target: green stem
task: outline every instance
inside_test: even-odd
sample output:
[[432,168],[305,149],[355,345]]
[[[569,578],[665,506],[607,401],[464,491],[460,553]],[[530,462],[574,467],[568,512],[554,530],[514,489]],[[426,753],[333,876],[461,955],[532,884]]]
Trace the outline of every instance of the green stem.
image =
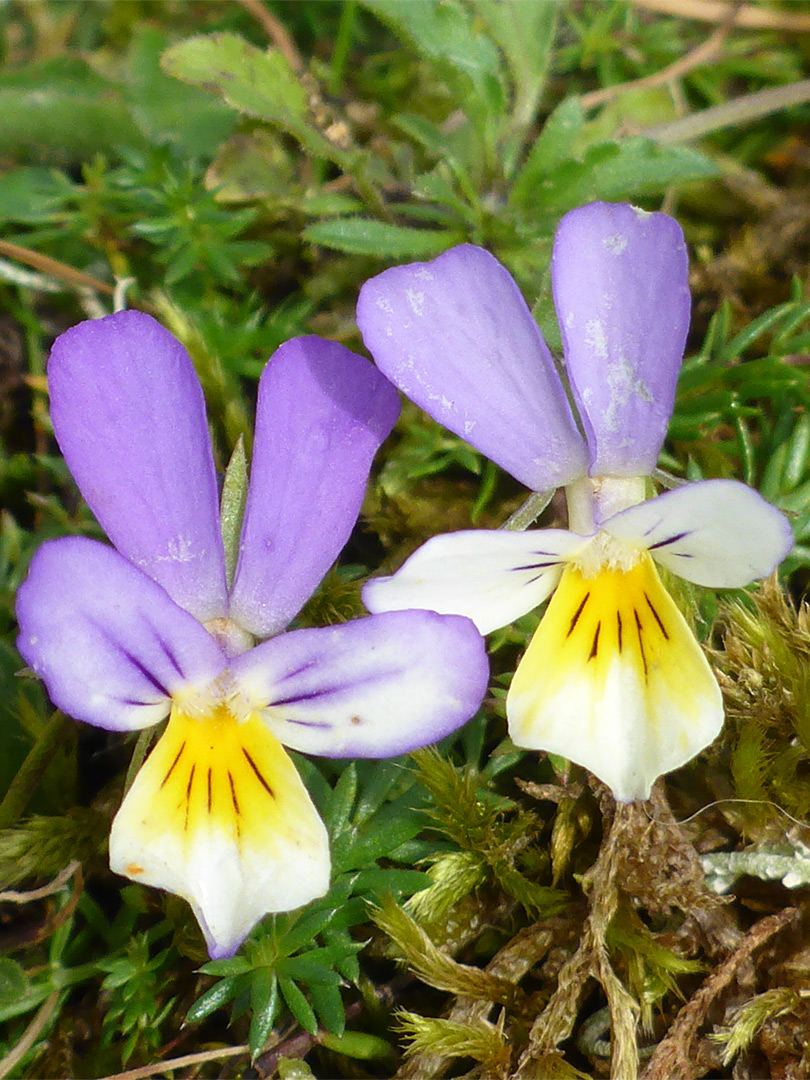
[[532,494],[521,507],[510,516],[500,528],[512,531],[522,531],[528,528],[536,520],[551,501],[556,489],[550,491]]
[[57,710],[51,717],[11,783],[5,796],[0,804],[0,829],[8,828],[15,824],[22,814],[55,753],[61,744],[72,723],[61,711]]

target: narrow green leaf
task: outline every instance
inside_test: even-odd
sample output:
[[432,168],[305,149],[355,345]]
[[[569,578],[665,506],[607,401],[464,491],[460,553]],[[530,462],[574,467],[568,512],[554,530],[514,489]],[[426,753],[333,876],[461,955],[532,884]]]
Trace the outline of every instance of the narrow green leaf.
[[208,962],[199,968],[200,972],[207,975],[222,976],[238,975],[252,970],[250,964],[244,956],[237,956],[230,958]]
[[335,971],[323,964],[305,957],[286,957],[278,962],[277,969],[279,975],[292,979],[310,984],[315,983],[324,984],[339,985],[340,977]]
[[357,793],[357,772],[355,763],[351,762],[344,770],[337,782],[333,791],[326,820],[331,835],[335,836],[342,832],[347,825],[354,805]]
[[200,996],[197,1000],[189,1009],[186,1015],[186,1022],[193,1023],[200,1021],[234,998],[245,986],[245,976],[230,976],[223,979]]
[[338,986],[331,984],[320,984],[310,983],[310,993],[315,1011],[324,1027],[335,1036],[342,1036],[345,1030],[345,1010],[342,997]]
[[[729,341],[723,349],[721,355],[722,359],[727,361],[737,359],[759,338],[782,322],[786,314],[792,314],[796,309],[796,305],[792,303],[786,303],[770,309],[755,319]],[[806,304],[801,306],[807,308]]]
[[387,855],[399,846],[417,835],[425,827],[425,820],[421,816],[412,815],[398,821],[392,820],[383,827],[378,822],[376,828],[367,835],[350,842],[334,844],[333,861],[336,872],[359,868]]
[[348,1031],[339,1035],[324,1035],[321,1040],[322,1045],[336,1053],[360,1060],[370,1060],[383,1059],[392,1054],[392,1046],[383,1038],[363,1032]]
[[311,1034],[315,1034],[318,1026],[316,1017],[312,1007],[298,986],[290,979],[280,975],[278,979],[279,987],[282,995],[293,1016],[302,1027]]
[[275,973],[269,966],[255,970],[251,982],[251,1006],[252,1016],[248,1040],[250,1048],[251,1060],[255,1060],[264,1048],[280,1007],[278,981]]
[[443,231],[425,230],[386,223],[364,218],[357,217],[323,222],[305,227],[303,237],[311,242],[349,254],[369,255],[385,260],[432,257],[446,250],[462,238]]
[[810,455],[810,416],[805,413],[799,417],[789,440],[782,480],[782,490],[786,492],[792,491],[799,483],[805,475]]

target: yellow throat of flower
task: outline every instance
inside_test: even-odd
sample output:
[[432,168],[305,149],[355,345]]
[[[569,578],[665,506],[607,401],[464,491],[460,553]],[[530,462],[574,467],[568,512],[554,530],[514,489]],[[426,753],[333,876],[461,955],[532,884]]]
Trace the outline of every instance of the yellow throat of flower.
[[516,745],[553,751],[584,765],[607,782],[620,800],[647,798],[655,777],[685,762],[716,735],[723,718],[720,691],[700,647],[675,604],[663,586],[649,554],[601,533],[566,569],[513,680],[506,703],[510,733]]

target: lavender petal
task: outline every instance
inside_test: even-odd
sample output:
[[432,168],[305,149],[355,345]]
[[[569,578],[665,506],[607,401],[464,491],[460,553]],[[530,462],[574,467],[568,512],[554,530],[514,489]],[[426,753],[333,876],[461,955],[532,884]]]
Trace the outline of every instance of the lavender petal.
[[189,685],[203,685],[220,673],[226,659],[206,630],[185,611],[174,603],[162,588],[108,546],[86,538],[72,537],[47,542],[35,553],[27,577],[18,591],[17,612],[20,630],[17,646],[26,663],[42,678],[55,705],[73,717],[110,730],[135,730],[155,724],[169,713],[171,695],[181,694]]
[[313,337],[301,337],[283,344],[269,361],[260,382],[253,458],[239,558],[231,600],[231,614],[236,622],[259,637],[266,637],[284,628],[301,608],[346,543],[359,513],[373,456],[395,423],[400,408],[396,391],[368,361],[336,343]]
[[202,391],[188,354],[169,332],[149,316],[132,310],[84,322],[61,334],[53,346],[48,367],[52,422],[62,453],[86,501],[121,554],[165,588],[174,601],[203,622],[228,612],[222,544],[219,528],[217,487]]
[[675,220],[661,213],[648,214],[629,205],[595,202],[565,214],[555,236],[552,264],[553,295],[562,334],[566,366],[591,452],[590,475],[648,475],[654,470],[673,407],[675,388],[689,325],[688,257],[682,231]]
[[486,250],[463,244],[431,261],[393,268],[364,283],[358,303],[357,320],[365,342],[380,369],[420,407],[533,490],[545,490],[565,484],[586,471],[587,454],[548,349],[516,285],[506,269]]
[[456,616],[440,616],[428,611],[404,611],[377,615],[333,627],[292,631],[266,642],[232,661],[231,669],[244,694],[262,712],[271,731],[285,744],[297,750],[332,757],[384,757],[396,755],[440,739],[460,726],[477,710],[487,686],[488,666],[483,640],[468,619]]

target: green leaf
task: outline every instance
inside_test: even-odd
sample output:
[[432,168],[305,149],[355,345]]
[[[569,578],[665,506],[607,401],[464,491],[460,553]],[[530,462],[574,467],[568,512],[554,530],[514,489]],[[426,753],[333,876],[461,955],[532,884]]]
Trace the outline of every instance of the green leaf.
[[423,871],[382,868],[377,869],[360,870],[355,879],[354,890],[359,895],[379,899],[389,892],[396,895],[405,893],[409,895],[431,886],[431,877]]
[[298,1058],[290,1058],[280,1057],[277,1064],[279,1080],[315,1080],[314,1075],[306,1062]]
[[41,167],[19,167],[0,175],[0,220],[26,224],[39,224],[57,221],[63,217],[63,209],[74,197],[76,189],[66,175],[57,169]]
[[466,76],[474,87],[480,90],[486,81],[497,76],[500,68],[498,53],[492,41],[474,27],[468,14],[458,0],[408,0],[407,4],[398,0],[363,0],[364,5],[399,36],[409,42],[427,59],[437,63],[445,70],[450,69]]
[[197,1000],[189,1009],[186,1015],[186,1023],[192,1023],[200,1021],[234,998],[246,985],[245,975],[231,976],[223,979],[200,996]]
[[325,1028],[334,1035],[343,1035],[345,1028],[345,1011],[342,997],[338,986],[331,984],[324,984],[310,983],[310,993],[315,1011]]
[[152,24],[139,27],[132,45],[130,58],[132,75],[128,98],[131,112],[137,124],[152,143],[168,143],[178,147],[188,155],[211,157],[233,130],[236,120],[232,110],[197,87],[181,85],[160,69],[160,57],[169,42],[168,36]]
[[322,1045],[335,1053],[360,1060],[368,1060],[383,1059],[392,1054],[392,1046],[383,1038],[363,1032],[349,1031],[339,1035],[322,1035],[321,1040]]
[[251,1060],[255,1060],[266,1044],[280,1007],[278,985],[278,980],[274,971],[269,966],[255,970],[251,983],[251,1006],[252,1016],[248,1040],[250,1048]]
[[324,964],[304,957],[286,957],[278,962],[277,969],[280,977],[283,975],[288,978],[309,983],[340,985],[340,976]]
[[146,145],[143,136],[133,122],[116,86],[95,73],[90,66],[74,58],[61,57],[44,63],[27,65],[22,72],[0,77],[0,153],[10,153],[16,156],[27,149],[40,161],[47,159],[63,162],[80,161],[122,145],[141,147]]
[[326,822],[331,835],[335,836],[342,832],[348,823],[355,802],[357,791],[357,772],[355,763],[351,762],[344,770],[335,785],[326,818]]
[[425,827],[425,819],[413,814],[396,820],[392,818],[384,823],[375,819],[368,834],[359,838],[351,838],[345,833],[336,838],[333,848],[333,862],[336,873],[352,869],[358,869],[387,855],[400,845],[416,836]]
[[30,987],[30,980],[24,969],[15,961],[7,957],[0,957],[0,1007],[16,1002],[25,997]]
[[311,1005],[295,982],[284,976],[279,975],[278,981],[282,996],[297,1022],[307,1031],[311,1034],[315,1034],[318,1026],[316,1017]]
[[218,976],[225,976],[236,975],[251,971],[251,965],[244,956],[236,956],[231,958],[213,961],[207,963],[200,967],[199,971],[204,974]]
[[322,222],[305,227],[302,235],[308,241],[349,254],[374,256],[382,260],[391,260],[429,258],[441,253],[462,239],[444,231],[424,230],[386,223],[364,218],[356,217]]
[[585,114],[579,97],[573,95],[560,103],[547,119],[539,136],[530,150],[528,157],[512,188],[509,199],[513,205],[530,207],[538,198],[538,185],[572,156],[574,146],[584,124]]
[[287,131],[311,154],[345,164],[348,156],[322,136],[311,120],[307,93],[283,54],[275,49],[262,50],[234,34],[220,33],[190,38],[167,49],[162,58],[161,65],[165,73],[219,95],[234,109]]
[[508,62],[519,91],[524,91],[528,83],[535,93],[547,70],[553,44],[560,5],[556,3],[530,2],[516,2],[512,0],[472,0],[477,15],[487,26]]
[[717,176],[718,168],[705,155],[684,147],[661,147],[649,140],[639,136],[620,143],[601,143],[588,148],[582,161],[567,160],[535,188],[533,202],[524,194],[524,206],[535,214],[542,212],[554,218],[570,209],[597,199],[613,200],[661,192],[673,184]]

